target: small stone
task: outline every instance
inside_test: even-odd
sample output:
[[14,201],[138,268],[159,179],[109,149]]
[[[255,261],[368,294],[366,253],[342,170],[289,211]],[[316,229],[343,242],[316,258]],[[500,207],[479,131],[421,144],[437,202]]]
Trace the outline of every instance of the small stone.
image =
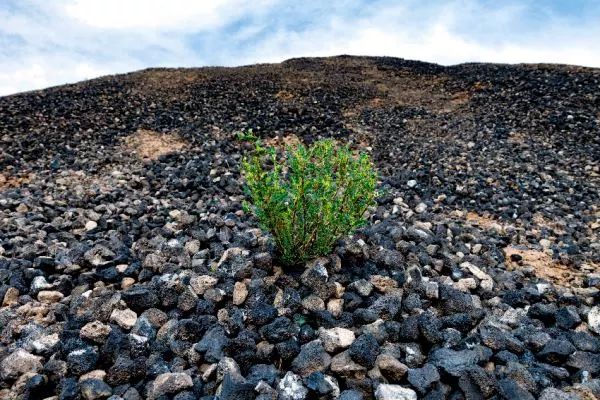
[[580,396],[576,396],[565,392],[557,388],[547,387],[541,393],[538,400],[581,400]]
[[81,375],[92,370],[96,365],[97,361],[98,363],[99,356],[98,352],[96,348],[91,346],[88,346],[72,351],[68,354],[66,359],[68,367],[71,373],[77,375]]
[[409,383],[419,391],[419,393],[424,394],[430,389],[432,385],[440,380],[440,376],[436,367],[431,364],[427,363],[421,368],[412,369],[408,371],[408,379]]
[[90,231],[96,229],[98,225],[97,222],[91,220],[86,222],[85,227],[86,231]]
[[48,283],[45,277],[43,276],[37,276],[33,278],[30,288],[32,292],[37,293],[42,290],[44,290],[52,288],[52,284]]
[[403,387],[399,385],[385,384],[380,384],[375,392],[375,396],[376,400],[417,400],[417,396],[416,392],[411,389]]
[[336,379],[328,375],[326,375],[321,372],[315,372],[306,377],[306,386],[311,390],[321,396],[328,396],[334,399],[338,398],[340,394],[339,386]]
[[41,363],[42,357],[36,356],[33,355],[21,348],[18,349],[6,357],[5,357],[0,364],[0,379],[3,380],[15,379],[24,374],[30,372],[36,372],[42,369],[42,365]]
[[581,323],[581,319],[578,313],[576,308],[572,306],[565,307],[559,308],[555,315],[556,325],[561,328],[567,330],[573,328]]
[[408,182],[406,183],[409,188],[415,188],[413,187],[417,186],[417,181],[415,180],[408,180],[410,181],[406,181]]
[[190,280],[190,285],[193,291],[198,295],[203,295],[207,289],[214,287],[218,283],[218,279],[215,277],[207,275],[202,275],[200,276],[193,276]]
[[463,292],[468,292],[476,288],[477,284],[474,278],[462,278],[464,279],[460,279],[454,284],[455,288]]
[[248,290],[246,285],[242,282],[236,282],[234,286],[233,293],[233,303],[236,305],[240,305],[244,303],[248,294]]
[[205,299],[211,301],[215,303],[219,303],[220,302],[224,299],[225,295],[225,291],[219,288],[207,288],[203,295]]
[[56,303],[60,301],[64,298],[63,294],[57,291],[48,291],[44,290],[39,292],[37,297],[40,302],[49,304]]
[[328,258],[321,257],[307,263],[305,269],[300,278],[302,282],[306,287],[310,288],[313,294],[325,300],[335,293],[335,285],[329,282],[329,274],[326,267],[329,263]]
[[327,306],[327,310],[336,318],[340,316],[343,310],[344,299],[332,299],[328,301]]
[[19,295],[19,291],[17,288],[13,287],[9,287],[6,292],[3,299],[2,305],[3,307],[10,306],[17,304],[17,302]]
[[313,294],[312,294],[303,299],[302,302],[302,306],[308,311],[312,312],[321,311],[325,309],[325,305],[324,300],[319,297]]
[[373,275],[370,280],[370,283],[378,290],[383,293],[387,293],[392,291],[398,287],[398,282],[391,278],[379,275]]
[[358,364],[352,360],[350,356],[349,351],[346,350],[338,354],[332,358],[330,368],[331,371],[336,374],[343,377],[355,377],[360,376],[365,374],[367,370],[364,366]]
[[589,311],[587,316],[589,328],[594,332],[598,334],[600,334],[600,306],[594,306]]
[[396,358],[390,355],[386,354],[382,354],[377,357],[376,364],[379,369],[384,376],[393,382],[397,382],[401,380],[404,376],[408,370],[408,367]]
[[370,334],[363,334],[356,339],[349,348],[349,354],[353,361],[370,369],[375,365],[376,359],[379,354],[380,347],[375,337]]
[[430,299],[438,299],[439,297],[439,286],[437,282],[429,281],[425,282],[424,281],[425,293],[426,297]]
[[421,202],[415,208],[415,212],[419,214],[423,213],[427,210],[427,206],[426,204]]
[[80,388],[82,395],[85,400],[94,400],[105,399],[112,395],[112,388],[108,384],[103,381],[99,379],[86,379],[79,383]]
[[373,289],[374,288],[372,284],[364,279],[361,279],[354,282],[353,282],[349,285],[349,289],[356,291],[360,296],[366,297],[370,295]]
[[353,343],[355,339],[355,335],[351,330],[343,328],[337,327],[329,329],[319,329],[319,337],[321,340],[326,351],[330,353],[334,353],[347,348]]
[[129,309],[120,310],[116,309],[111,312],[110,319],[113,323],[114,322],[124,329],[128,330],[132,328],[136,324],[137,318],[137,313]]
[[566,340],[557,339],[553,339],[548,342],[538,354],[538,357],[545,361],[555,364],[562,364],[566,360],[568,356],[576,351],[576,349],[570,342]]
[[93,321],[83,326],[80,330],[80,337],[99,343],[103,343],[106,339],[112,330],[110,326],[99,321]]
[[303,385],[301,377],[297,375],[290,371],[288,371],[284,377],[280,381],[277,387],[279,396],[279,400],[304,400],[308,394],[308,389]]
[[124,277],[121,282],[121,288],[124,290],[130,287],[136,282],[134,278],[128,277]]
[[322,341],[317,339],[303,345],[300,352],[293,361],[291,365],[292,371],[304,377],[316,371],[323,371],[327,369],[331,362],[331,357],[325,350],[323,346]]
[[174,394],[186,389],[190,388],[194,385],[192,379],[189,374],[177,372],[179,373],[165,373],[158,375],[151,385],[149,392],[149,399],[158,399],[165,395]]
[[56,332],[52,334],[43,336],[39,338],[32,342],[32,347],[36,353],[41,354],[47,353],[53,349],[60,341],[59,336]]

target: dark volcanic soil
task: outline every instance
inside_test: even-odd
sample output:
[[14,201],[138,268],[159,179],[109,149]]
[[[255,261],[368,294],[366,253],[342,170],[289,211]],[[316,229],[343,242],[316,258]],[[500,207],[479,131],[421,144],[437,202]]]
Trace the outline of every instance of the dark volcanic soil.
[[[0,98],[0,398],[121,399],[368,399],[593,399],[600,394],[600,70],[567,66],[470,64],[447,67],[399,59],[342,56],[236,68],[154,69]],[[269,237],[259,231],[255,220],[243,212],[239,160],[250,145],[234,140],[234,132],[249,127],[270,143],[276,144],[330,137],[372,153],[385,191],[366,228],[341,241],[330,256],[308,264],[302,277],[279,268]]]

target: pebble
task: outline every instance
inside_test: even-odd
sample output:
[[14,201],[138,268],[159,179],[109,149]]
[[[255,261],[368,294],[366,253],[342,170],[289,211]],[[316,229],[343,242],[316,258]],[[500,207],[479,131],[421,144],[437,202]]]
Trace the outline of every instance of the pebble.
[[375,396],[376,400],[417,400],[417,395],[415,391],[411,389],[398,385],[388,384],[380,384],[377,388],[375,392]]
[[137,313],[129,309],[120,310],[116,309],[111,312],[110,319],[113,323],[114,322],[124,329],[128,330],[132,328],[136,324],[137,320]]

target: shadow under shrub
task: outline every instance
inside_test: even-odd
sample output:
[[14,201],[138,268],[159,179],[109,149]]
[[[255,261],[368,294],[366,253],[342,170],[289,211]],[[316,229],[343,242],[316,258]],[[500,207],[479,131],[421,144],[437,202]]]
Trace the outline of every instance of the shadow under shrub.
[[272,233],[279,252],[280,261],[285,265],[297,265],[330,252],[336,240],[342,236],[349,233],[366,222],[364,215],[368,207],[375,203],[377,175],[369,155],[362,153],[355,156],[347,146],[338,147],[333,140],[321,140],[308,147],[301,145],[287,149],[283,157],[279,157],[275,148],[265,148],[257,144],[255,152],[242,162],[242,172],[246,180],[246,191],[251,201],[250,209],[254,212],[263,228]]

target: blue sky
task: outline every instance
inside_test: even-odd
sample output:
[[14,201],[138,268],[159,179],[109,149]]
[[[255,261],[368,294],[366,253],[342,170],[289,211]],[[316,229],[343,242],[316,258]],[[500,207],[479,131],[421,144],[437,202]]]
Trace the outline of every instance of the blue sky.
[[264,62],[278,62],[291,57],[348,54],[393,56],[435,62],[446,65],[472,61],[513,63],[526,62],[564,63],[600,67],[600,0],[459,0],[435,1],[344,0],[338,1],[306,0],[22,0],[0,0],[0,96],[110,74],[160,66],[178,67],[216,65],[230,66]]

